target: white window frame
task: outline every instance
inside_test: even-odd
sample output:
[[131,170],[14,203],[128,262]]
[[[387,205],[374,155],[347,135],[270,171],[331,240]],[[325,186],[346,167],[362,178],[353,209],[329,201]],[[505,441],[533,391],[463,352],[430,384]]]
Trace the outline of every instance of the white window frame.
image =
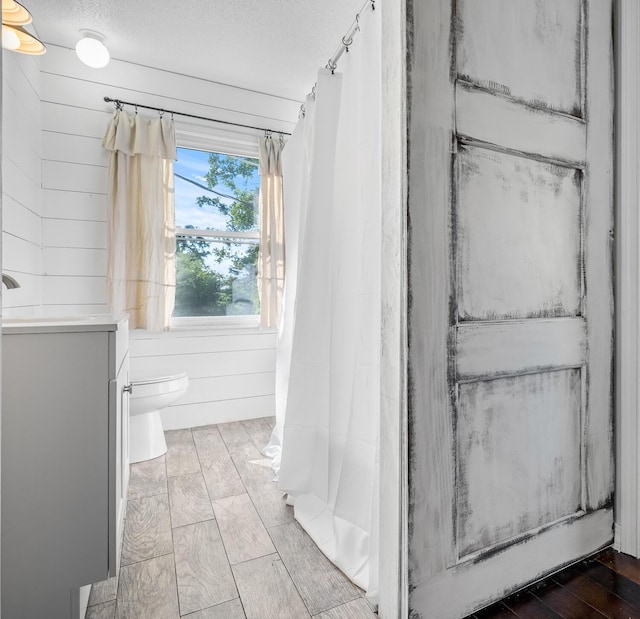
[[[197,150],[259,159],[259,138],[261,134],[253,130],[235,130],[221,129],[210,124],[195,124],[182,122],[175,119],[176,144],[178,148]],[[238,329],[260,330],[260,314],[243,316],[196,316],[172,317],[171,324],[171,330]],[[182,235],[205,237],[214,239],[227,240],[231,238],[254,238],[259,240],[260,232],[230,232],[211,230],[176,228],[176,238]]]

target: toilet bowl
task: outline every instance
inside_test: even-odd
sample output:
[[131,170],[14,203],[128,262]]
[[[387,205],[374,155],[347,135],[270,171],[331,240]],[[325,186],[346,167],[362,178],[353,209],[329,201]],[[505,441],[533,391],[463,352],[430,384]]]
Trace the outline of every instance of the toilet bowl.
[[160,377],[134,376],[131,382],[129,440],[129,452],[130,462],[134,463],[156,458],[166,453],[167,448],[160,416],[160,410],[174,403],[186,393],[189,382],[187,374],[183,373]]

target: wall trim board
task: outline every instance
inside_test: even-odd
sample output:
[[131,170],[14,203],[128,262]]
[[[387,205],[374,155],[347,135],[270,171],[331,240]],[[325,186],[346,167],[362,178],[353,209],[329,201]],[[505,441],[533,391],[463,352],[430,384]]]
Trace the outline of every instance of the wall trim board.
[[10,197],[17,203],[31,211],[39,217],[41,217],[41,196],[40,181],[36,182],[31,179],[26,173],[11,160],[3,156],[3,194]]
[[253,397],[212,402],[207,402],[182,405],[178,404],[167,408],[160,412],[164,430],[179,429],[265,417],[275,416],[275,397],[271,395]]
[[[9,234],[40,246],[42,242],[41,217],[28,207],[18,202],[10,196],[4,194],[5,206],[5,212],[3,218],[3,232]],[[10,204],[11,208],[7,208]]]
[[[101,98],[108,96],[138,103],[175,109],[176,104],[182,106],[176,110],[206,116],[213,116],[222,120],[255,125],[270,121],[274,130],[289,131],[296,121],[301,102],[264,93],[245,89],[123,61],[113,60],[96,78],[96,72],[76,62],[75,51],[57,46],[50,46],[44,63],[43,80],[46,88],[43,100],[48,101],[48,92],[52,92],[58,99],[67,100],[66,95],[57,93],[76,89],[69,83],[73,80],[85,84],[88,93],[100,92],[99,98],[93,103],[95,95],[86,98],[82,92],[72,97],[82,106],[113,112],[113,104],[106,104]],[[66,79],[68,86],[61,89],[55,83]]]
[[42,189],[42,201],[46,206],[46,218],[50,220],[54,219],[69,220],[73,221],[106,222],[107,212],[107,195],[93,192],[87,193],[48,189]]
[[160,334],[156,337],[147,337],[138,340],[135,335],[130,338],[131,346],[131,358],[165,355],[194,354],[213,352],[240,351],[245,350],[267,349],[276,347],[276,338],[274,334],[251,333],[234,333],[232,329],[227,333],[199,331],[190,336],[176,335],[171,338],[172,330],[166,334]]
[[2,246],[4,271],[16,277],[22,287],[9,291],[5,289],[2,298],[4,315],[28,315],[38,311],[42,302],[42,259],[41,130],[40,97],[41,86],[40,59],[9,53],[3,57],[2,72],[2,114],[3,118],[2,153],[2,207],[3,223]]
[[186,371],[190,378],[203,378],[219,376],[248,375],[259,374],[265,372],[272,372],[275,365],[276,351],[274,347],[267,349],[243,350],[235,350],[220,352],[191,353],[137,357],[134,362],[136,367],[148,374],[169,375],[182,371]]
[[110,312],[107,304],[53,304],[43,303],[42,308],[42,315],[47,316],[58,316],[96,314],[105,314]]
[[380,549],[378,610],[381,617],[408,617],[407,521],[408,505],[407,421],[407,273],[407,186],[406,33],[407,24],[406,3],[402,2],[382,3],[382,158],[382,237],[380,400]]
[[616,396],[616,535],[615,544],[623,552],[636,557],[640,557],[640,357],[640,331],[638,322],[640,314],[640,250],[639,218],[637,206],[640,201],[640,188],[637,182],[637,171],[640,166],[640,128],[638,122],[640,115],[640,6],[636,0],[618,0],[617,5],[615,38],[616,42],[617,157],[616,268]]

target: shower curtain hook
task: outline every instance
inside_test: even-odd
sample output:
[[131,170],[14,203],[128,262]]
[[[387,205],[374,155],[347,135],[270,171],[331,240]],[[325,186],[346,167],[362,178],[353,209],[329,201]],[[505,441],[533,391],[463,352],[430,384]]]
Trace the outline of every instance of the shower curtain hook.
[[375,0],[371,0],[371,7],[374,12],[375,10]]
[[135,105],[135,114],[138,115],[138,107],[139,106]]

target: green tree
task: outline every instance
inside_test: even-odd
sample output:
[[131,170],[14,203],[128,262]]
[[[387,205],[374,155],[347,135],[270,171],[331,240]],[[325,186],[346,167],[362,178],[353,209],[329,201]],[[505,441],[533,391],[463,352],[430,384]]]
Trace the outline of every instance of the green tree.
[[176,252],[177,279],[176,284],[177,288],[174,316],[198,316],[225,315],[227,306],[232,302],[232,284],[231,280],[210,269],[205,263],[203,257],[185,250]]
[[[230,241],[214,245],[200,236],[188,240],[182,239],[177,242],[177,268],[178,272],[175,315],[222,315],[226,313],[247,313],[247,307],[256,309],[259,305],[256,283],[258,245],[249,245]],[[258,225],[258,189],[255,185],[255,176],[258,165],[258,160],[244,157],[237,157],[216,153],[208,153],[209,169],[205,177],[209,193],[195,198],[198,207],[216,210],[225,217],[226,230],[237,232],[256,230]],[[210,268],[205,260],[210,257],[219,264],[229,264],[229,275],[225,277]],[[220,192],[220,187],[226,188],[226,193]],[[194,184],[205,187],[185,178]]]
[[[250,186],[258,166],[258,160],[242,157],[237,157],[216,153],[209,153],[209,170],[205,177],[209,189],[222,185],[228,188],[232,194],[227,197],[233,201],[225,202],[221,197],[201,196],[195,200],[200,207],[208,206],[216,209],[226,217],[226,230],[240,232],[257,229],[258,205],[258,189]],[[251,265],[257,265],[258,245],[247,247],[237,243],[228,242],[221,248],[214,248],[212,252],[218,264],[228,260],[233,264],[229,271],[237,277]]]
[[[205,177],[209,189],[225,186],[229,191],[227,202],[220,197],[199,196],[196,203],[201,207],[206,204],[215,208],[226,217],[226,229],[235,232],[243,232],[257,229],[258,221],[258,189],[255,185],[255,175],[258,165],[258,160],[244,157],[237,157],[215,153],[209,153],[209,170]],[[230,262],[229,272],[236,280],[236,290],[245,290],[242,299],[256,307],[258,303],[257,292],[254,285],[259,250],[258,246],[229,242],[221,246],[213,247],[212,254],[218,263]],[[253,298],[247,298],[251,289]]]
[[[189,253],[198,256],[203,259],[211,255],[210,246],[209,242],[203,236],[197,236],[187,239],[178,239],[177,244],[177,253]],[[195,229],[194,225],[186,225],[185,229]]]

